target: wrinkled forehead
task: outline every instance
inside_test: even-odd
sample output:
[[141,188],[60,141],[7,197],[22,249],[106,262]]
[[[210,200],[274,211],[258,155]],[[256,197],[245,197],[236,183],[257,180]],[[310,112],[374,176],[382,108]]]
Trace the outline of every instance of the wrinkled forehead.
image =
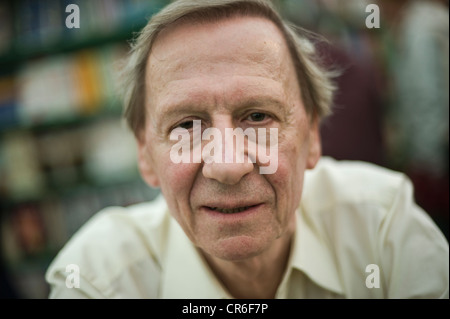
[[230,72],[243,72],[244,68],[252,72],[278,79],[289,71],[285,68],[293,68],[287,45],[281,32],[273,22],[263,17],[243,16],[238,16],[215,21],[194,22],[189,20],[177,22],[162,31],[154,43],[148,59],[146,74],[146,79],[151,85],[154,80],[157,84],[164,78],[170,77],[174,80],[196,73],[212,72],[219,68],[225,68]]

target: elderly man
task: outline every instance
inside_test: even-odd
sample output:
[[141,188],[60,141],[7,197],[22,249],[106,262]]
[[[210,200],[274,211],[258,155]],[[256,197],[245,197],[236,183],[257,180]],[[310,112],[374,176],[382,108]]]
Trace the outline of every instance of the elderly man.
[[[130,55],[126,73],[125,115],[138,143],[138,162],[142,177],[151,186],[161,188],[161,196],[154,201],[125,208],[108,208],[94,216],[66,245],[49,268],[46,276],[53,298],[378,298],[448,298],[448,242],[429,217],[413,201],[411,184],[403,175],[367,164],[343,162],[322,158],[318,127],[320,119],[327,114],[331,103],[333,87],[330,77],[315,61],[314,48],[306,36],[295,34],[266,1],[210,0],[199,1],[183,0],[172,3],[151,19],[138,38]],[[260,170],[275,163],[275,169],[264,173]],[[67,270],[68,265],[76,266],[77,272]]]

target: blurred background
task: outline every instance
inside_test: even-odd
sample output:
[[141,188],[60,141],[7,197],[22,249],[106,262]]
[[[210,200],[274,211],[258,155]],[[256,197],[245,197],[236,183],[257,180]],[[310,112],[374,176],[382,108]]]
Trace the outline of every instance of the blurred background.
[[[166,4],[169,0],[50,0],[44,1],[19,0],[0,2],[0,146],[1,298],[46,298],[49,290],[44,280],[45,271],[52,259],[74,232],[95,213],[106,206],[117,205],[124,206],[153,199],[159,192],[145,185],[137,173],[135,141],[121,119],[122,107],[117,92],[117,70],[128,49],[128,42],[145,24],[148,18]],[[317,43],[319,55],[327,66],[340,69],[342,73],[337,80],[339,90],[334,103],[333,114],[324,121],[321,128],[323,153],[338,159],[363,160],[406,173],[414,183],[416,200],[436,222],[448,239],[449,227],[449,17],[448,0],[276,0],[275,4],[285,18],[302,27],[315,32],[327,40]],[[66,28],[65,20],[72,12],[64,11],[69,4],[77,4],[80,11],[80,28]],[[365,12],[368,4],[377,4],[380,11],[380,28],[368,28],[365,21],[372,12]]]

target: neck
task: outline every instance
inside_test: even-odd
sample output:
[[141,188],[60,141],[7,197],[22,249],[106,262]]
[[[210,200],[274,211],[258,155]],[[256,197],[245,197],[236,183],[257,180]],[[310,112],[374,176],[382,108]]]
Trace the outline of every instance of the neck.
[[[203,253],[206,260],[215,275],[234,298],[243,299],[267,299],[274,298],[284,275],[289,257],[292,238],[295,231],[295,227],[290,227],[292,228],[279,238],[265,251],[261,254],[244,260],[236,261],[228,261]],[[295,222],[291,224],[295,226]]]

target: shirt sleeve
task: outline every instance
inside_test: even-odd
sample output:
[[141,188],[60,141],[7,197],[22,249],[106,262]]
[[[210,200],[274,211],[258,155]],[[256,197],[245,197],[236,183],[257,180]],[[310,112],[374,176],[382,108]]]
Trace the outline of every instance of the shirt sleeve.
[[420,208],[414,201],[412,184],[406,177],[395,197],[390,209],[380,226],[379,248],[382,259],[382,277],[386,284],[386,292],[387,298],[449,298],[449,248],[447,240],[440,230],[427,213]]

